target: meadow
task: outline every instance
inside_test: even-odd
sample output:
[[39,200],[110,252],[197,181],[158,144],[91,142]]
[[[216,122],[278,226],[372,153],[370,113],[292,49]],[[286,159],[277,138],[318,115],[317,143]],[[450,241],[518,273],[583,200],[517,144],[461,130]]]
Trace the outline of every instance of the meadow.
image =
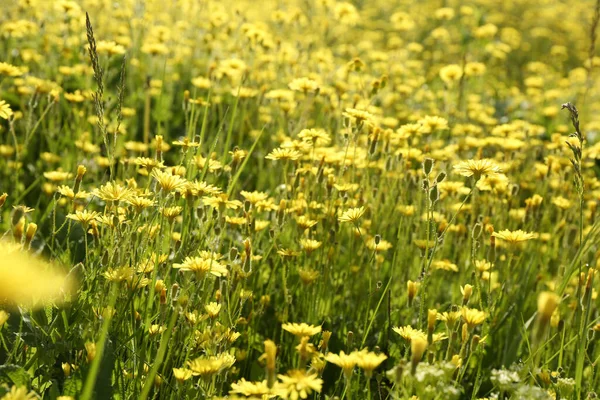
[[303,0],[277,1],[189,0],[0,0],[0,400],[183,399],[596,399],[600,385],[600,305],[596,273],[600,266],[600,227],[597,211],[600,195],[600,59],[597,48],[600,1],[520,0],[369,1]]

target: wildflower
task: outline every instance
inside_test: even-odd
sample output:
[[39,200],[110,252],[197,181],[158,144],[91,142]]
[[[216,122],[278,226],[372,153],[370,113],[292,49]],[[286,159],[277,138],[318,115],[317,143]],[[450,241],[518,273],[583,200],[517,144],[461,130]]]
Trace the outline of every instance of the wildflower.
[[239,200],[229,200],[227,194],[220,194],[213,196],[207,196],[203,197],[203,201],[205,205],[209,206],[222,212],[226,209],[237,209],[243,205]]
[[307,374],[307,372],[299,370],[291,370],[285,375],[277,375],[281,382],[277,385],[278,395],[286,399],[298,400],[298,398],[305,399],[314,391],[320,394],[323,384],[323,380],[319,378],[317,374]]
[[312,284],[313,283],[319,278],[320,274],[320,272],[309,268],[302,268],[298,270],[298,273],[299,277],[303,284],[308,285]]
[[182,383],[192,377],[193,373],[192,371],[186,368],[173,368],[173,374],[178,383]]
[[458,272],[458,266],[448,260],[437,260],[432,263],[432,267],[437,270],[444,270],[449,271]]
[[223,167],[222,163],[212,158],[205,158],[201,155],[197,155],[194,159],[196,164],[199,169],[203,170],[207,167],[208,172],[212,173],[221,170]]
[[350,379],[352,372],[354,368],[357,364],[358,360],[354,352],[349,354],[344,353],[342,350],[339,354],[328,353],[325,357],[326,361],[336,365],[341,368],[343,372],[346,379]]
[[70,291],[71,283],[64,275],[48,264],[26,252],[16,251],[4,241],[0,241],[0,281],[2,285],[0,292],[0,302],[12,306],[24,305],[30,307],[37,307],[46,302],[59,302],[65,299],[65,294]]
[[207,358],[200,357],[187,362],[188,368],[192,371],[192,375],[195,376],[209,377],[222,371],[231,368],[235,362],[235,357],[227,353],[223,353],[217,356],[211,356]]
[[96,219],[100,214],[100,213],[92,211],[91,212],[86,210],[81,211],[77,210],[74,214],[67,214],[66,218],[68,218],[79,222],[86,226],[92,221]]
[[195,273],[197,278],[200,279],[204,278],[205,275],[209,273],[217,277],[227,276],[228,272],[226,266],[220,263],[216,260],[197,257],[186,257],[183,263],[179,263],[173,264],[173,268],[179,269],[182,271],[191,271]]
[[322,244],[323,243],[316,240],[310,239],[304,239],[304,238],[300,240],[300,244],[303,250],[304,250],[308,253],[310,253],[319,248]]
[[412,304],[412,301],[416,295],[417,292],[420,285],[420,283],[409,280],[407,281],[407,285],[408,301],[409,305]]
[[282,329],[289,332],[298,337],[308,336],[312,336],[320,332],[321,332],[321,326],[317,326],[309,325],[305,323],[287,323],[282,325]]
[[500,172],[500,167],[493,161],[489,159],[483,159],[481,160],[471,160],[463,161],[458,164],[454,166],[454,170],[458,173],[464,176],[469,177],[473,176],[475,180],[479,180],[483,175],[487,175],[496,174]]
[[493,232],[492,235],[493,236],[500,239],[505,241],[510,244],[513,245],[530,240],[536,238],[536,234],[522,231],[520,229],[516,231],[510,231],[506,229],[498,232]]
[[134,207],[135,211],[139,213],[140,212],[144,209],[152,206],[155,205],[155,201],[146,197],[138,196],[133,195],[126,200],[127,203]]
[[44,172],[43,175],[45,178],[53,182],[60,182],[72,178],[73,174],[69,172],[61,171],[50,171],[48,172]]
[[433,132],[448,129],[448,121],[444,118],[437,116],[426,116],[417,122],[420,125],[418,129],[418,133],[423,134],[429,134]]
[[446,66],[442,67],[439,73],[441,79],[449,86],[451,86],[461,78],[463,74],[463,70],[459,65],[455,64],[451,64]]
[[384,239],[379,238],[379,239],[376,237],[372,237],[366,240],[366,247],[370,250],[374,251],[379,252],[387,251],[393,247],[391,243]]
[[572,202],[564,197],[560,196],[557,196],[552,198],[552,204],[556,205],[559,208],[565,210],[570,209],[572,206]]
[[39,398],[33,391],[29,391],[25,386],[16,387],[18,386],[12,386],[10,390],[2,397],[2,400],[35,400]]
[[330,143],[331,139],[330,135],[326,133],[324,129],[303,129],[298,135],[299,138],[314,145],[320,144],[321,145],[325,145]]
[[57,190],[61,195],[66,197],[72,200],[77,199],[84,199],[88,197],[89,195],[90,194],[84,191],[78,191],[77,193],[71,188],[65,185],[64,185],[57,187]]
[[388,358],[385,354],[379,354],[363,350],[355,353],[356,360],[358,367],[364,370],[367,378],[371,377],[374,370],[384,361]]
[[463,314],[459,311],[452,311],[448,312],[438,313],[436,317],[439,320],[444,321],[450,331],[454,326],[460,319],[462,315]]
[[412,373],[414,374],[417,366],[421,359],[428,345],[427,340],[424,336],[415,336],[411,342],[411,359]]
[[359,125],[363,124],[365,122],[369,123],[373,123],[375,119],[374,115],[367,111],[353,108],[348,108],[341,114],[345,117]]
[[350,222],[354,224],[363,216],[365,212],[365,208],[363,206],[355,208],[351,208],[342,213],[343,214],[337,218],[341,222]]
[[0,100],[0,118],[2,118],[8,120],[13,114],[13,112],[9,104],[4,100]]
[[555,293],[546,291],[539,294],[538,296],[537,305],[538,313],[540,320],[545,322],[549,321],[557,307],[560,301],[560,297]]
[[175,190],[178,190],[184,187],[186,183],[186,180],[177,175],[170,174],[170,173],[154,169],[151,174],[152,177],[155,178],[161,188],[164,192],[168,193]]
[[304,77],[295,79],[288,85],[291,90],[306,93],[316,93],[319,89],[319,84],[315,81],[308,78]]
[[222,307],[222,305],[215,302],[212,302],[207,305],[205,305],[205,310],[209,316],[209,317],[213,319],[217,317]]
[[290,160],[294,161],[299,159],[302,155],[301,153],[295,150],[287,148],[277,148],[270,152],[265,158],[272,160]]
[[9,318],[10,314],[3,310],[0,310],[0,329],[6,323]]
[[482,324],[486,317],[486,312],[480,310],[463,307],[462,310],[462,315],[463,319],[469,328],[472,329],[476,326]]
[[126,201],[130,199],[134,192],[129,188],[124,187],[115,182],[109,182],[97,189],[92,192],[95,196],[100,198],[103,200],[113,202]]
[[249,202],[254,205],[259,202],[262,201],[266,200],[268,198],[268,194],[263,192],[253,191],[255,192],[241,191],[240,194]]
[[395,333],[399,334],[402,338],[408,341],[412,341],[415,337],[426,337],[426,336],[424,332],[418,329],[416,329],[409,325],[401,327],[393,327],[392,329]]
[[231,389],[228,394],[239,394],[250,397],[258,397],[262,398],[271,394],[271,390],[267,384],[266,380],[259,382],[255,382],[247,381],[243,378],[239,381],[235,382],[231,384]]

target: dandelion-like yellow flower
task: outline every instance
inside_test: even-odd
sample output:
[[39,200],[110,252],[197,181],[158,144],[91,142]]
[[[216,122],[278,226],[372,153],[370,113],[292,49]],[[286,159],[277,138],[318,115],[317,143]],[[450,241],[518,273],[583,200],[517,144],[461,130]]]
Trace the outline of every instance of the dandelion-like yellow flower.
[[173,264],[173,268],[179,269],[182,271],[190,271],[195,272],[198,279],[202,278],[209,273],[217,277],[227,276],[228,272],[226,266],[213,259],[209,259],[198,257],[186,257],[183,263],[179,263]]
[[463,161],[453,167],[456,172],[464,176],[469,177],[473,176],[477,180],[484,175],[488,175],[495,174],[501,172],[500,168],[493,160],[487,159],[483,159],[479,160],[471,160]]
[[228,394],[240,394],[249,397],[257,398],[262,398],[271,394],[271,389],[268,387],[266,379],[260,382],[255,382],[247,381],[243,378],[239,381],[231,384],[231,389]]
[[356,208],[351,208],[342,213],[343,214],[337,218],[341,222],[350,222],[354,224],[364,215],[365,211],[365,207],[361,206]]
[[447,85],[451,86],[461,78],[463,74],[463,70],[459,65],[455,64],[451,64],[441,68],[439,74],[441,78]]
[[486,312],[480,310],[464,307],[462,309],[462,315],[463,319],[470,329],[472,329],[476,326],[482,324],[486,317]]
[[277,386],[278,395],[285,398],[296,400],[299,398],[306,399],[313,391],[319,393],[321,392],[323,382],[316,373],[312,374],[308,374],[307,372],[299,370],[291,370],[285,375],[278,375],[280,381]]
[[150,175],[155,178],[162,190],[167,193],[176,190],[182,189],[186,185],[186,180],[177,175],[173,175],[173,174],[156,169],[154,169]]
[[378,354],[373,352],[369,352],[366,348],[358,352],[354,352],[356,360],[358,366],[365,371],[365,375],[370,378],[374,370],[384,361],[388,358],[385,354]]
[[294,161],[299,159],[303,155],[299,151],[288,148],[276,148],[268,154],[265,158],[272,160],[290,160]]
[[115,182],[108,182],[99,188],[94,190],[93,193],[95,196],[101,198],[102,200],[115,202],[122,201],[127,201],[133,194],[133,190],[129,188],[122,186]]
[[505,241],[510,244],[513,245],[530,240],[536,238],[537,234],[526,232],[521,230],[511,231],[505,229],[501,231],[492,233],[492,237],[493,236],[500,239]]
[[8,120],[13,114],[13,112],[10,106],[6,101],[2,100],[0,100],[0,118],[2,118]]
[[29,307],[37,307],[49,302],[59,302],[65,299],[65,294],[69,292],[72,285],[65,275],[49,264],[26,252],[23,252],[3,241],[0,241],[0,303],[12,306],[23,305]]
[[92,211],[85,210],[81,211],[77,210],[74,214],[70,213],[65,217],[79,222],[86,226],[92,221],[96,220],[100,215],[100,213]]
[[282,325],[282,329],[291,333],[296,336],[300,337],[307,336],[312,336],[318,333],[322,330],[321,326],[317,326],[309,325],[305,323],[287,323]]
[[346,378],[350,378],[352,371],[357,364],[358,360],[356,356],[355,351],[347,355],[343,350],[339,354],[329,353],[325,356],[325,360],[330,363],[334,364],[341,368]]

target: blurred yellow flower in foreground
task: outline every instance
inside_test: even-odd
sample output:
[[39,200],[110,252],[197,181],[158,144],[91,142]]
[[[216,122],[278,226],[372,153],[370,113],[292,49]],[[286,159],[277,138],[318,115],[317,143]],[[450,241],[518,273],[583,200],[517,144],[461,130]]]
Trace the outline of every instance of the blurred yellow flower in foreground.
[[30,307],[37,307],[49,302],[62,302],[72,286],[66,275],[58,271],[50,264],[41,260],[26,252],[20,250],[18,246],[0,241],[0,304],[8,306],[15,306],[20,305]]

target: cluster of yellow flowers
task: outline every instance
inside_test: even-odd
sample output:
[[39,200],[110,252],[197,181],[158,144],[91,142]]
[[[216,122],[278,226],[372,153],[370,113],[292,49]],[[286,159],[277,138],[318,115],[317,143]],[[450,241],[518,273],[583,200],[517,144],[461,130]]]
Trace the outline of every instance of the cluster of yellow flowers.
[[89,400],[94,396],[151,397],[307,398],[319,392],[326,396],[430,398],[432,393],[446,393],[449,398],[510,395],[516,398],[583,396],[600,377],[591,361],[600,357],[590,338],[600,327],[594,318],[600,307],[595,281],[600,259],[598,223],[600,101],[595,42],[600,9],[590,0],[567,4],[559,0],[498,2],[491,0],[398,2],[296,1],[198,1],[18,0],[6,5],[0,25],[0,201],[0,336],[5,362],[31,381],[15,382],[0,374],[0,399],[27,399],[38,395]]

